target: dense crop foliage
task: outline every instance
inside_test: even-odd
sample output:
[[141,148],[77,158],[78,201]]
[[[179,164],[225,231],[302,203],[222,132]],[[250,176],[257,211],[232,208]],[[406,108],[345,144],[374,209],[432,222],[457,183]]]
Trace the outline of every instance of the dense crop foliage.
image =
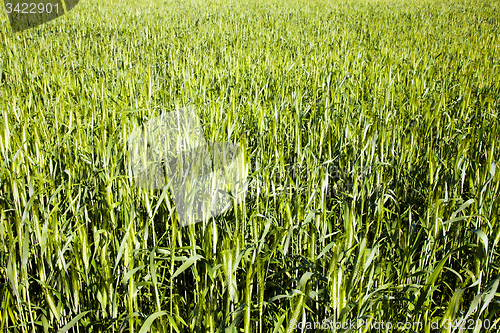
[[[500,239],[499,202],[500,74],[499,1],[325,1],[182,1],[85,1],[64,17],[12,36],[4,11],[0,19],[0,332],[224,332],[291,332],[298,322],[349,322],[361,317],[374,322],[421,322],[424,326],[413,331],[430,332],[432,320],[469,318],[500,323],[498,244]],[[181,228],[169,191],[137,188],[129,176],[126,138],[133,128],[164,111],[193,104],[198,109],[208,141],[242,142],[251,171],[248,196],[232,211],[205,222]],[[378,331],[364,325],[359,332]]]

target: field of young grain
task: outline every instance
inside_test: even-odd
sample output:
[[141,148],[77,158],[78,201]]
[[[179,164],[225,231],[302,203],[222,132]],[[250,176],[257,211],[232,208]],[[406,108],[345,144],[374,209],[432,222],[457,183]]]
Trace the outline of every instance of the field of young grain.
[[[500,329],[499,191],[500,85],[500,2],[492,0],[374,0],[325,0],[107,1],[82,0],[69,14],[32,29],[12,35],[4,7],[0,12],[0,332],[272,332],[326,331],[377,332],[398,331],[396,323],[415,323],[400,332],[460,331],[448,324],[466,319],[465,328],[476,326],[475,333]],[[196,106],[207,141],[241,142],[250,170],[247,196],[231,210],[208,221],[181,227],[170,190],[137,188],[129,173],[127,138],[134,128],[163,113],[185,106]]]

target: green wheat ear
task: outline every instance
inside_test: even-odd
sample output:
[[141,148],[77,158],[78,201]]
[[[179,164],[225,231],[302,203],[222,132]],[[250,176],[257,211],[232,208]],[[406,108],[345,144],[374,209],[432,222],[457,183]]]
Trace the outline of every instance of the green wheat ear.
[[[435,320],[465,321],[465,327],[482,321],[480,332],[499,332],[500,173],[496,169],[500,157],[499,0],[341,0],[240,0],[186,1],[88,0],[72,3],[61,1],[70,14],[10,36],[7,12],[0,10],[0,332],[24,333],[43,332],[135,333],[226,332],[284,333],[293,330],[293,322],[347,324],[363,317],[368,324],[355,332],[436,331],[451,333],[452,329],[430,327]],[[206,142],[239,143],[251,170],[246,198],[222,214],[183,228],[171,188],[138,188],[128,169],[130,155],[125,143],[134,127],[180,105],[196,105]],[[376,323],[422,323],[422,328],[377,330]],[[163,173],[168,165],[158,163]]]

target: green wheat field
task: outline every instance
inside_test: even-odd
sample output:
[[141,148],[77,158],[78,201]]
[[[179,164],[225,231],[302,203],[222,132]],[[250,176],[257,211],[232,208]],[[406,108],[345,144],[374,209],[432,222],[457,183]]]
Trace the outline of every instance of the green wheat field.
[[[495,332],[500,329],[499,189],[500,185],[500,2],[496,0],[326,0],[104,1],[82,0],[70,13],[40,26],[12,35],[4,5],[0,9],[0,332],[272,332]],[[138,188],[129,174],[127,138],[134,128],[163,113],[187,106],[196,106],[207,141],[239,142],[249,166],[248,193],[231,211],[200,223],[181,227],[170,191]],[[397,323],[421,323],[408,329],[395,328]]]

